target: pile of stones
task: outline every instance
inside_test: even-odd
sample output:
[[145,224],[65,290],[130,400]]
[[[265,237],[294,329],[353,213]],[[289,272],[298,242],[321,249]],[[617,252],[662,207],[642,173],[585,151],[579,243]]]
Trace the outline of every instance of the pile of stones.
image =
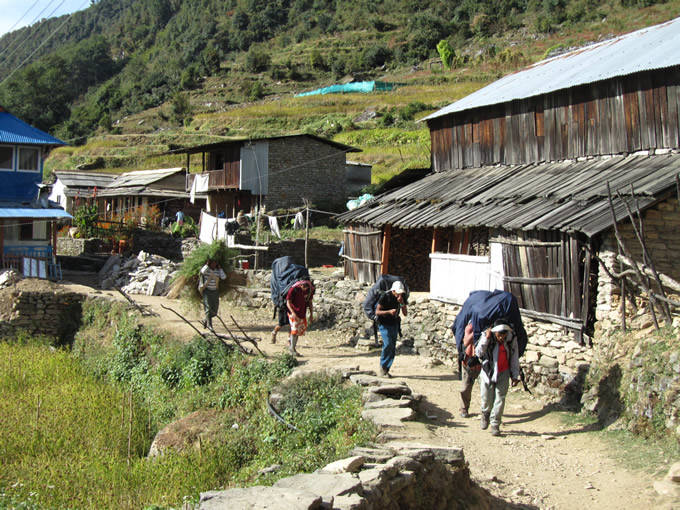
[[158,255],[153,255],[141,250],[137,256],[125,259],[119,255],[112,255],[107,261],[98,274],[100,287],[105,290],[117,287],[130,294],[165,295],[174,277],[178,274],[180,263],[172,261]]

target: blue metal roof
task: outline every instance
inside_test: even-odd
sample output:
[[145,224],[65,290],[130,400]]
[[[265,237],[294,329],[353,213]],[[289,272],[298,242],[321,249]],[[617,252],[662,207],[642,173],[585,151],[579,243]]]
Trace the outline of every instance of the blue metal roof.
[[9,113],[5,111],[0,106],[0,143],[17,144],[42,145],[66,145],[66,143],[28,124]]
[[523,99],[616,77],[629,75],[637,72],[667,68],[680,65],[680,17],[668,22],[643,29],[541,61],[521,71],[508,75],[420,120],[429,120],[453,113]]
[[0,218],[29,218],[52,219],[72,219],[73,217],[63,209],[57,208],[42,208],[26,206],[13,207],[0,204]]

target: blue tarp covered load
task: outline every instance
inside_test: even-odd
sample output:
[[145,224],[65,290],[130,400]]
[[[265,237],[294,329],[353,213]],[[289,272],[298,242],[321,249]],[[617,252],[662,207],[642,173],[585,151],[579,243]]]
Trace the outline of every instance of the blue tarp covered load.
[[310,91],[297,94],[295,97],[298,97],[323,94],[342,93],[368,93],[378,91],[389,91],[395,89],[398,84],[378,81],[363,81],[361,82],[353,82],[346,84],[338,84],[327,87],[317,89]]
[[286,295],[293,284],[300,280],[310,280],[310,276],[306,267],[293,263],[293,258],[289,256],[284,256],[274,260],[272,264],[272,271],[270,283],[271,291],[271,298],[275,306],[282,308],[286,306]]
[[452,326],[455,337],[459,355],[463,354],[463,347],[462,342],[466,325],[471,322],[474,329],[474,338],[476,342],[483,331],[492,326],[494,321],[501,318],[507,318],[512,325],[517,337],[520,357],[524,353],[528,340],[526,331],[523,325],[517,300],[510,292],[497,290],[491,291],[472,291],[465,301]]

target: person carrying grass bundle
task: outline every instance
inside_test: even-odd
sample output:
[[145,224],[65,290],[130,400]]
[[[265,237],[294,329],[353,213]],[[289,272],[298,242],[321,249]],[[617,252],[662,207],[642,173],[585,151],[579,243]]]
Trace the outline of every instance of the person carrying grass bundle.
[[200,271],[198,289],[202,296],[203,303],[205,314],[205,318],[203,322],[204,327],[212,329],[212,318],[218,314],[219,304],[219,280],[226,280],[226,275],[218,263],[214,258],[210,258]]

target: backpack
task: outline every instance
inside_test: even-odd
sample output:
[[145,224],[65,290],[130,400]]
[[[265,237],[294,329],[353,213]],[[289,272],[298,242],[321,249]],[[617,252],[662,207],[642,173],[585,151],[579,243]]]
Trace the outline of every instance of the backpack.
[[395,281],[401,281],[404,285],[406,291],[404,297],[404,303],[407,303],[409,295],[409,289],[403,277],[385,274],[380,276],[374,285],[369,290],[364,301],[362,306],[365,314],[370,320],[375,321],[376,317],[375,312],[379,299],[389,291]]
[[525,351],[528,340],[527,334],[522,322],[518,304],[516,298],[510,292],[497,290],[493,291],[475,291],[471,292],[454,321],[451,327],[454,333],[459,354],[459,359],[462,359],[464,354],[463,339],[465,327],[468,323],[472,323],[474,330],[474,338],[478,339],[482,332],[493,324],[496,319],[507,318],[511,324],[518,343],[519,354],[520,358]]
[[[308,269],[304,266],[293,263],[293,258],[289,256],[284,256],[274,260],[272,264],[272,271],[270,283],[272,301],[277,308],[285,308],[286,304],[286,296],[291,287],[297,282],[301,280],[306,280],[311,281]],[[312,294],[314,293],[314,286],[312,285]]]

